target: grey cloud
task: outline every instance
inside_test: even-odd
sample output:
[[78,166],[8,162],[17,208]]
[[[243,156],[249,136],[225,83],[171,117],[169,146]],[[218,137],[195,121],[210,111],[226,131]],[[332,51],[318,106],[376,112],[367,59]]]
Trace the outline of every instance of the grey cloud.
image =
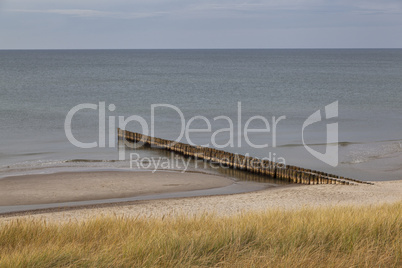
[[[82,1],[62,1],[52,2],[43,0],[29,2],[20,0],[15,3],[16,8],[7,9],[8,12],[39,13],[57,14],[84,17],[104,17],[130,19],[145,18],[166,15],[184,15],[184,17],[205,15],[210,16],[212,11],[216,15],[231,15],[234,17],[241,15],[243,11],[256,16],[261,15],[265,12],[272,12],[276,11],[283,12],[337,12],[361,14],[385,13],[396,14],[401,12],[401,2],[392,0],[378,1],[371,0],[365,1],[356,0],[352,2],[348,1],[308,0],[260,1],[240,1],[236,0],[232,1],[197,1],[162,1],[158,0],[146,1],[114,1],[114,5],[110,6],[107,1],[94,1],[90,0]],[[32,2],[37,2],[39,7],[49,6],[52,8],[17,8],[27,2],[26,6],[32,6]]]

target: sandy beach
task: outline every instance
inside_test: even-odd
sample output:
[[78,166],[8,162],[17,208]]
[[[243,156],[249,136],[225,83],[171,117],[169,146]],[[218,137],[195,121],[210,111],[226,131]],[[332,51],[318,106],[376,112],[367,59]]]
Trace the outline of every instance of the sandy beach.
[[[56,209],[34,213],[17,214],[12,216],[3,216],[0,221],[7,221],[21,217],[38,218],[48,221],[64,222],[74,220],[83,220],[92,218],[102,215],[114,215],[128,217],[161,217],[183,215],[199,215],[203,213],[212,213],[224,216],[253,211],[260,211],[268,209],[299,209],[305,207],[318,207],[360,205],[373,205],[396,202],[402,200],[402,181],[393,181],[377,182],[373,185],[360,185],[356,186],[342,185],[315,185],[275,187],[260,191],[240,194],[141,201],[112,204],[97,205],[72,209]],[[73,176],[69,173],[30,176],[30,180],[26,177],[12,178],[0,181],[1,204],[36,202],[54,202],[70,200],[78,200],[94,198],[120,197],[140,194],[201,189],[226,186],[234,182],[229,179],[211,175],[193,173],[185,174],[180,173],[158,172],[154,174],[149,172],[139,172],[134,177],[131,173],[121,172],[117,177],[115,173],[103,172],[93,172],[91,173],[80,173]],[[41,187],[35,186],[34,181],[42,183]]]
[[220,176],[216,176],[198,173],[162,172],[157,172],[153,173],[149,171],[133,172],[122,172],[107,171],[103,172],[70,172],[39,175],[32,175],[18,176],[6,178],[0,180],[0,206],[24,205],[54,203],[119,198],[162,193],[177,192],[215,188],[227,186],[233,183],[231,179]]

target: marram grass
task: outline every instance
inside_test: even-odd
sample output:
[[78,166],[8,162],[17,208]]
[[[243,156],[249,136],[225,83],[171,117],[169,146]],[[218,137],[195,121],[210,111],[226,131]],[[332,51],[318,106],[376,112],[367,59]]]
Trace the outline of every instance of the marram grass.
[[245,213],[229,217],[205,214],[197,217],[169,217],[162,219],[103,217],[83,222],[58,224],[34,220],[17,220],[0,225],[0,267],[190,267],[228,266],[233,267],[401,267],[401,225],[402,202],[394,204],[371,207],[349,207],[310,209],[291,211],[270,210],[263,213]]

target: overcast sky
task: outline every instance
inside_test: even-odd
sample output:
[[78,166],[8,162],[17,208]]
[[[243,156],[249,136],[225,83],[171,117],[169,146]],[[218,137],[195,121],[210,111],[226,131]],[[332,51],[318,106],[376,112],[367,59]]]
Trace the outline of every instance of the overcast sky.
[[0,49],[54,49],[127,48],[402,48],[402,0],[302,0],[252,1],[222,0],[218,1],[202,0],[128,0],[0,0]]

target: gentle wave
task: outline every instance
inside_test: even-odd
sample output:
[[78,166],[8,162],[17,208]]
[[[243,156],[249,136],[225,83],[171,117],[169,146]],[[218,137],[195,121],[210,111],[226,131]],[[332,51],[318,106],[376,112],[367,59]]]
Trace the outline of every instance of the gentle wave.
[[[346,141],[334,143],[321,143],[305,144],[308,146],[320,146],[333,145],[337,145],[343,147],[349,146],[352,145],[373,144],[388,143],[393,143],[400,144],[402,147],[402,140],[378,140],[380,141],[361,142],[352,142]],[[279,148],[282,147],[301,147],[305,145],[301,144],[283,144],[285,145],[281,145],[275,146]]]
[[12,164],[8,165],[0,166],[0,177],[6,176],[7,174],[24,172],[23,173],[34,171],[50,169],[55,168],[104,168],[117,168],[121,167],[124,163],[124,161],[112,160],[106,160],[84,159],[73,159],[69,160],[41,160],[25,161]]
[[346,161],[342,161],[341,164],[358,164],[367,162],[375,160],[393,157],[396,154],[402,153],[402,141],[397,142],[376,144],[370,144],[373,146],[368,146],[356,148],[349,153]]
[[36,152],[20,153],[11,153],[3,154],[5,153],[0,153],[0,157],[4,157],[17,156],[29,156],[42,155],[51,154],[55,152]]
[[[309,146],[320,146],[333,145],[337,145],[343,147],[345,147],[351,145],[360,144],[364,144],[361,142],[340,142],[336,143],[322,143],[308,144],[305,145]],[[278,147],[300,147],[305,146],[302,144],[286,144],[277,146]]]
[[102,160],[86,159],[73,159],[71,160],[66,160],[62,162],[67,163],[77,163],[81,162],[96,163],[100,162],[105,163],[109,162],[111,163],[121,161],[119,160]]

